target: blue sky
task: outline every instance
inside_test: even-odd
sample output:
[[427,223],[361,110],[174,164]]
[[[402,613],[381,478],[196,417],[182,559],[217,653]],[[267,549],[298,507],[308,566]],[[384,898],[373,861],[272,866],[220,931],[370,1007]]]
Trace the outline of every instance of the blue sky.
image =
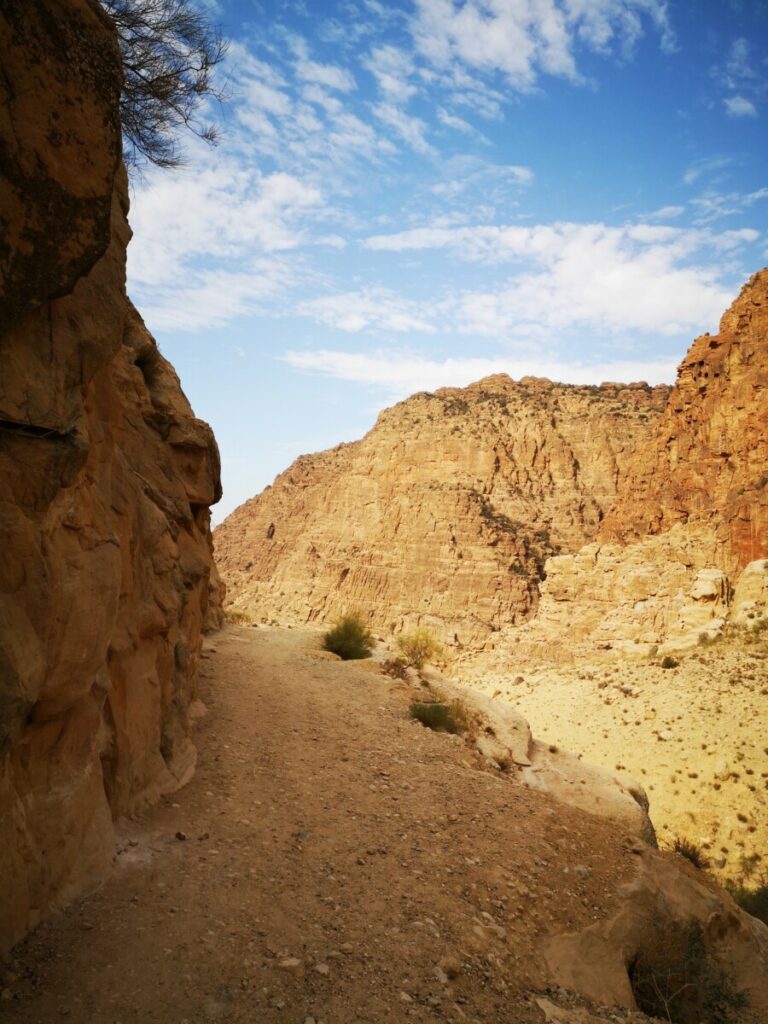
[[212,423],[221,447],[225,495],[217,519],[265,486],[298,455],[362,436],[382,407],[418,390],[465,384],[491,373],[535,374],[571,382],[626,380],[670,381],[694,335],[716,330],[719,317],[749,275],[768,263],[768,5],[762,0],[420,0],[294,1],[208,0],[212,18],[232,42],[222,76],[229,99],[211,109],[223,132],[215,150],[189,139],[186,167],[173,172],[150,170],[133,187],[128,289],[167,357],[174,363],[197,414]]

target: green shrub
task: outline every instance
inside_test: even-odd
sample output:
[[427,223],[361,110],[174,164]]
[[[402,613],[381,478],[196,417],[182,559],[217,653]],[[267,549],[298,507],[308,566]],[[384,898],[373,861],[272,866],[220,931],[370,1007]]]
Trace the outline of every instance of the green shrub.
[[685,858],[695,867],[699,870],[705,870],[709,865],[709,860],[700,844],[698,844],[684,837],[676,837],[674,841],[673,848],[676,853]]
[[420,670],[428,662],[442,653],[441,647],[431,632],[424,628],[420,628],[411,633],[400,636],[397,641],[398,646],[407,665]]
[[333,652],[344,660],[350,660],[361,659],[370,657],[374,644],[374,638],[366,626],[361,616],[357,613],[350,613],[340,619],[338,623],[328,632],[324,635],[323,644],[324,649]]
[[433,702],[413,702],[410,707],[410,716],[420,722],[426,727],[435,731],[456,734],[466,731],[468,727],[468,717],[466,709],[460,700],[454,700],[449,703]]

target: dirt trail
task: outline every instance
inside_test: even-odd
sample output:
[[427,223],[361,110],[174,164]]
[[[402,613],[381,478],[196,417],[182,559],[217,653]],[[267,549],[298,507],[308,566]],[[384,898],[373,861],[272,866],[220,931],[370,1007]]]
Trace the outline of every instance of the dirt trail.
[[[458,739],[430,732],[408,718],[408,687],[381,674],[371,664],[333,662],[319,650],[318,635],[291,630],[230,628],[211,643],[204,662],[201,694],[209,709],[196,734],[200,753],[197,775],[188,787],[123,827],[115,869],[97,891],[39,928],[0,970],[0,1019],[45,1024],[62,1019],[107,1024],[227,1021],[289,1024],[433,1020],[533,1023],[545,1020],[530,990],[544,985],[541,950],[545,935],[586,926],[612,912],[617,886],[634,872],[621,830],[524,788],[509,777],[480,769],[480,760]],[[606,1021],[632,1019],[618,1011]]]

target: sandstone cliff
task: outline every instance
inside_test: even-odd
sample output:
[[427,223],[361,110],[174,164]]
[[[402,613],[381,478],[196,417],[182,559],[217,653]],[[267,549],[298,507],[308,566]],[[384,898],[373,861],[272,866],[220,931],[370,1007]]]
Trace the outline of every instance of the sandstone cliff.
[[716,549],[715,560],[728,573],[738,572],[749,562],[768,556],[768,268],[753,276],[721,320],[719,335],[698,337],[683,360],[671,397],[649,440],[639,448],[620,487],[615,502],[599,531],[599,540],[627,543],[668,530],[676,523],[700,524],[711,531]]
[[381,414],[374,428],[361,441],[297,460],[272,486],[234,512],[215,532],[216,555],[232,603],[258,621],[289,623],[326,621],[354,607],[382,628],[426,623],[447,642],[470,645],[505,624],[522,622],[535,611],[544,560],[561,549],[574,550],[592,538],[611,503],[629,455],[649,433],[667,398],[668,388],[642,385],[567,386],[532,377],[516,382],[501,374],[465,388],[418,394]]
[[47,912],[95,880],[113,856],[113,817],[129,813],[189,778],[196,757],[187,730],[212,567],[208,506],[220,497],[218,453],[208,425],[194,418],[171,366],[164,360],[125,294],[127,184],[120,162],[119,61],[112,27],[95,0],[15,0],[0,7],[0,97],[0,538],[0,954]]
[[[549,559],[537,619],[522,628],[488,640],[498,665],[514,650],[515,656],[572,658],[577,642],[644,652],[649,645],[695,643],[700,636],[717,636],[730,615],[737,621],[768,615],[768,376],[768,268],[753,276],[721,321],[719,335],[697,338],[683,361],[665,411],[629,463],[612,506],[597,531],[597,538],[577,552]],[[566,637],[569,642],[552,647],[553,636]]]

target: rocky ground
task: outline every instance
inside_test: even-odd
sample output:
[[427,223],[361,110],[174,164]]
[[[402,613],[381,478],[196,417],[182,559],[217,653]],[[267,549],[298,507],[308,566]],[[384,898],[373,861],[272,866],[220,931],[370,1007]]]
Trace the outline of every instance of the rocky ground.
[[768,783],[768,631],[750,637],[734,630],[728,637],[675,656],[676,667],[663,668],[659,657],[636,659],[610,654],[592,656],[575,666],[545,666],[534,669],[510,663],[508,673],[472,673],[472,685],[514,705],[530,722],[534,736],[579,753],[589,762],[629,773],[642,783],[650,799],[652,818],[662,845],[671,845],[678,836],[702,845],[715,873],[728,878],[764,874],[768,865]]
[[616,910],[619,886],[634,876],[638,859],[621,828],[525,788],[510,775],[492,771],[462,740],[431,732],[408,717],[409,684],[384,676],[372,663],[340,663],[320,650],[316,632],[231,627],[207,647],[202,695],[209,709],[198,727],[199,769],[188,787],[124,825],[116,865],[99,889],[38,928],[2,967],[0,1019],[21,1024],[47,1024],[58,1020],[123,1024],[134,1021],[195,1024],[217,1020],[282,1024],[449,1020],[527,1024],[646,1020],[642,1015],[577,1005],[559,990],[547,990],[542,948],[548,937],[603,921]]

